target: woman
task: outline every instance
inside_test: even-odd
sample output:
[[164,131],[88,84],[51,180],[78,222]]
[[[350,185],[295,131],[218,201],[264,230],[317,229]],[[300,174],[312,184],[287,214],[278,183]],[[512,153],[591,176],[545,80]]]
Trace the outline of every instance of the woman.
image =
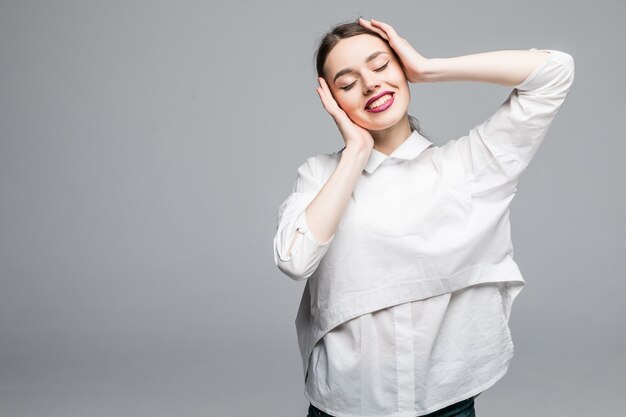
[[[508,323],[512,304],[525,282],[513,257],[508,213],[521,175],[535,154],[566,97],[574,79],[574,61],[570,54],[554,50],[506,50],[446,58],[424,58],[386,22],[361,20],[337,26],[324,36],[316,53],[320,101],[337,126],[346,146],[337,152],[312,156],[299,166],[293,191],[277,210],[277,230],[274,240],[274,260],[279,269],[292,279],[306,281],[296,322],[310,416],[474,416],[474,398],[506,374],[514,350]],[[438,147],[420,133],[416,122],[407,113],[411,96],[408,83],[452,81],[490,82],[514,88],[493,115],[463,136]]]

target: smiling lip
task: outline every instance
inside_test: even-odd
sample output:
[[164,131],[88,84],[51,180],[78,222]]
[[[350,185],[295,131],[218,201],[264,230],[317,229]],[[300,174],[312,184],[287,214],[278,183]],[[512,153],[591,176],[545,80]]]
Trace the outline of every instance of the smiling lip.
[[[381,105],[377,107],[373,108],[368,108],[366,107],[365,111],[376,113],[384,111],[390,107],[393,104],[394,100],[394,95],[392,92],[391,95],[390,99]],[[380,97],[385,95],[388,93],[383,93],[382,95],[378,95],[377,98],[375,98],[369,101],[375,100]]]
[[374,101],[382,97],[387,94],[392,94],[393,97],[393,92],[391,91],[384,91],[379,94],[371,98],[366,104],[365,108],[367,109],[368,106]]

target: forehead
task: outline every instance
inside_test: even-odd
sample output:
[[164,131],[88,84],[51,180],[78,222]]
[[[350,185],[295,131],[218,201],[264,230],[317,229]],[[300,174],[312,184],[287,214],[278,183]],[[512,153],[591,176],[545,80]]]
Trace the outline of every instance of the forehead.
[[326,74],[331,78],[338,71],[347,67],[355,67],[364,63],[366,59],[371,53],[381,50],[391,53],[388,43],[377,37],[372,35],[363,34],[340,40],[332,49],[327,58],[324,66]]

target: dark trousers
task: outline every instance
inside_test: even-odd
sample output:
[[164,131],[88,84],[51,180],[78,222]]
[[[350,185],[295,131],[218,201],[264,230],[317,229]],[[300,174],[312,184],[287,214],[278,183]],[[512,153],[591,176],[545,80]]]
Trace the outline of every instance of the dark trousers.
[[[420,417],[475,417],[474,398],[478,395],[476,395],[443,408],[422,416]],[[330,415],[310,404],[308,411],[307,417],[334,417]]]

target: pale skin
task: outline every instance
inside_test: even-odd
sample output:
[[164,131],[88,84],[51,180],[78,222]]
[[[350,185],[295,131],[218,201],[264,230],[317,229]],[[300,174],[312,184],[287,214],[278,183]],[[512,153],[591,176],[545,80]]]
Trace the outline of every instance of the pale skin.
[[[498,84],[511,87],[523,82],[548,56],[549,52],[522,50],[505,50],[472,54],[449,58],[426,58],[415,50],[407,40],[399,36],[391,25],[374,19],[369,20],[359,19],[359,24],[379,34],[385,41],[370,35],[360,35],[341,40],[328,55],[324,68],[325,76],[318,79],[320,85],[316,90],[324,107],[334,120],[346,145],[337,168],[306,209],[306,218],[310,231],[319,243],[327,242],[335,233],[358,179],[361,175],[373,148],[388,155],[410,136],[410,127],[407,111],[410,98],[408,83],[455,81],[474,81]],[[368,100],[384,91],[393,91],[394,103],[389,109],[381,113],[372,113],[364,110]],[[353,68],[353,72],[335,78],[337,73],[347,67]],[[369,62],[365,62],[365,58],[378,51],[386,51]],[[391,48],[399,56],[400,62],[391,53]]]

